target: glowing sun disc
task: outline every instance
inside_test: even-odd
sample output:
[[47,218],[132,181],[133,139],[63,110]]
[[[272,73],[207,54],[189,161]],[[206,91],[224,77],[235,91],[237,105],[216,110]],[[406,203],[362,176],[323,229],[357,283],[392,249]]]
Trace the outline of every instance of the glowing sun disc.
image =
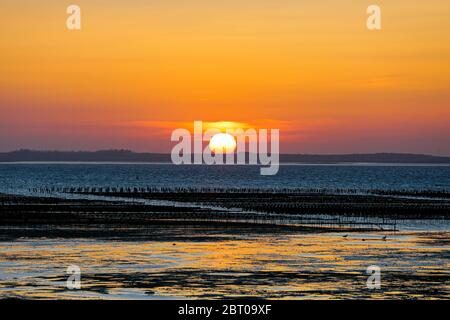
[[211,139],[209,145],[210,149],[215,152],[229,153],[234,151],[236,147],[236,143],[235,138],[231,135],[227,133],[216,133]]

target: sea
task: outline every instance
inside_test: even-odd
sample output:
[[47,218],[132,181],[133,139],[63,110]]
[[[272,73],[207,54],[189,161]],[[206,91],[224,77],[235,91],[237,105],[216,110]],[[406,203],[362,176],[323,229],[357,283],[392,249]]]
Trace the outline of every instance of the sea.
[[27,193],[33,188],[53,187],[57,188],[72,187],[143,187],[176,188],[181,187],[204,188],[298,189],[314,189],[331,190],[342,189],[365,190],[450,191],[450,165],[362,164],[316,164],[291,164],[281,165],[278,174],[271,176],[260,175],[260,166],[219,165],[215,166],[195,165],[150,164],[108,163],[5,163],[0,165],[0,193],[22,194]]

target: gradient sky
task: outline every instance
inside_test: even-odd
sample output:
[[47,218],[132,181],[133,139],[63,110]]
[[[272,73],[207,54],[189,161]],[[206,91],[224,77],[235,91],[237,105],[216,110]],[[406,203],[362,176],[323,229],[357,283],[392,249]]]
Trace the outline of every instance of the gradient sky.
[[[195,120],[240,122],[259,128],[280,128],[282,153],[406,152],[450,155],[450,0],[398,0],[394,1],[328,0],[303,1],[297,0],[134,0],[66,0],[1,0],[0,5],[0,152],[24,148],[38,149],[87,150],[121,148],[143,151],[167,152],[171,150],[170,131]],[[65,28],[66,7],[77,3],[82,9],[82,31],[70,31]],[[382,31],[369,31],[366,27],[366,7],[374,3],[382,7]]]

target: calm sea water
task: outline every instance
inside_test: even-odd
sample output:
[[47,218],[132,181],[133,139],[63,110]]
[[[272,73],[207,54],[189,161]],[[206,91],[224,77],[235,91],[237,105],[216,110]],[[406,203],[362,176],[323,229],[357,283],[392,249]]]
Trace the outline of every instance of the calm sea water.
[[261,176],[258,166],[179,166],[168,164],[55,164],[37,163],[35,164],[0,164],[0,192],[23,193],[34,187],[142,187],[146,186],[161,187],[191,187],[254,188],[309,188],[332,189],[343,188],[368,190],[373,189],[402,190],[450,190],[450,166],[372,165],[282,165],[277,176]]

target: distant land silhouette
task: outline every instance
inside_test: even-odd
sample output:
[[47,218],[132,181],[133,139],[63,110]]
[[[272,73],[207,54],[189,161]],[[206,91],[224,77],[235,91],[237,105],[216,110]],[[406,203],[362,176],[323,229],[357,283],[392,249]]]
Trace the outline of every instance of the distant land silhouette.
[[[170,154],[156,153],[139,153],[127,150],[102,150],[90,152],[91,151],[46,151],[24,150],[8,152],[0,153],[0,162],[124,162],[147,163],[170,163],[171,159]],[[450,157],[428,155],[422,154],[384,153],[375,153],[371,154],[333,154],[325,155],[303,154],[280,154],[280,163],[384,163],[426,164],[450,164]]]

